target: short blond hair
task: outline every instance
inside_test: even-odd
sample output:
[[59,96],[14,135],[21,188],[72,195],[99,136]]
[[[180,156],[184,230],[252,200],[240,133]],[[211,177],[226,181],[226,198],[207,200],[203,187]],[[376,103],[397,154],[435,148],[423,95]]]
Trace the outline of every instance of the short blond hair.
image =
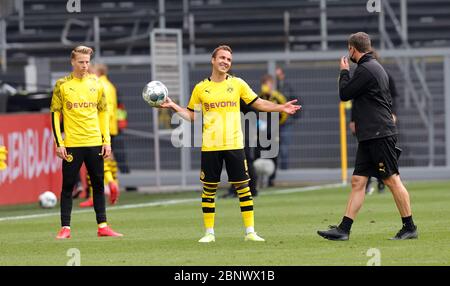
[[88,55],[92,56],[94,52],[92,48],[86,46],[82,46],[82,45],[74,48],[71,53],[71,59],[73,59],[75,58],[77,53]]
[[218,51],[220,50],[224,50],[230,52],[231,55],[232,53],[232,48],[227,45],[221,45],[214,49],[214,50],[212,54],[212,58],[215,58]]

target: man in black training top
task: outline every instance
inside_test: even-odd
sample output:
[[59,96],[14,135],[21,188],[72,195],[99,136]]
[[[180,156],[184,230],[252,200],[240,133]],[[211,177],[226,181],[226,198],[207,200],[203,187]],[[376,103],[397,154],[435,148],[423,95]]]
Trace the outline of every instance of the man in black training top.
[[360,32],[351,35],[348,40],[349,59],[358,65],[352,78],[350,78],[348,61],[347,57],[342,57],[340,63],[339,94],[342,101],[353,100],[355,128],[358,144],[355,166],[351,181],[352,188],[343,219],[339,226],[330,226],[330,230],[318,231],[319,235],[330,240],[348,240],[352,224],[364,201],[365,195],[365,187],[369,176],[380,178],[391,191],[402,219],[403,227],[392,239],[398,240],[418,238],[417,228],[414,224],[411,211],[409,194],[400,179],[398,167],[398,158],[401,150],[396,147],[397,137],[397,131],[392,112],[392,100],[389,88],[389,77],[383,68],[373,56],[370,39],[366,33]]

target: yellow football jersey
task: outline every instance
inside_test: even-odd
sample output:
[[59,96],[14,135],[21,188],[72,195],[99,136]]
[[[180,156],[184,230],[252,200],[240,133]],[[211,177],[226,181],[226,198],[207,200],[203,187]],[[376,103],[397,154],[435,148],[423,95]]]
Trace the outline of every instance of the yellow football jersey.
[[[53,93],[50,109],[52,113],[52,125],[55,139],[57,146],[74,147],[78,147],[99,146],[105,144],[110,145],[110,141],[107,103],[104,91],[103,85],[95,75],[87,75],[81,79],[77,78],[70,74],[70,75],[60,79],[56,82]],[[64,140],[62,139],[59,124],[59,117],[62,112],[63,117],[64,131],[65,136]]]
[[243,135],[241,127],[240,104],[240,98],[247,104],[252,104],[259,96],[250,88],[246,82],[239,78],[228,75],[225,81],[219,82],[212,81],[208,78],[197,84],[193,91],[187,108],[192,111],[202,112],[203,116],[202,151],[215,151],[240,149],[244,148],[243,139]]
[[104,75],[99,77],[99,80],[103,83],[104,87],[104,91],[107,99],[109,116],[109,121],[110,135],[114,135],[112,136],[118,135],[117,109],[117,92],[115,87],[109,80],[106,75]]

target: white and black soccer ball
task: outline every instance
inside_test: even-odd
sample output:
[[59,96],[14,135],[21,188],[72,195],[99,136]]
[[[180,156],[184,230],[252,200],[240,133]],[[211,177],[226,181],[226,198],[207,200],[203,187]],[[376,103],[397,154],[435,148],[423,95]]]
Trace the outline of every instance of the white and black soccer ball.
[[270,176],[274,173],[275,169],[275,165],[273,161],[274,160],[268,159],[259,158],[253,162],[253,165],[258,178],[257,183],[258,188],[264,188],[268,186],[268,181]]
[[45,191],[45,192],[39,195],[39,203],[40,207],[48,209],[48,208],[52,208],[56,206],[57,202],[57,198],[55,194],[54,193],[49,191]]
[[274,160],[268,159],[259,158],[253,162],[254,167],[256,172],[258,176],[271,176],[275,170],[275,165],[273,161]]
[[168,95],[168,90],[167,88],[162,82],[158,81],[152,81],[148,83],[147,83],[142,92],[142,96],[144,100],[145,101],[152,107],[159,107],[166,99]]

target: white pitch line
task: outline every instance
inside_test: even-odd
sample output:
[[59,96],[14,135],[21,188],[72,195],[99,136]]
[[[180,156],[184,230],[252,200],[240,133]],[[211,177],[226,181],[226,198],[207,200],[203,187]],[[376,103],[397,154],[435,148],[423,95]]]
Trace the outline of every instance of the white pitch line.
[[[196,198],[197,199],[188,199],[172,200],[158,201],[154,202],[126,205],[111,207],[106,208],[109,212],[111,210],[122,209],[129,209],[147,207],[157,206],[164,205],[169,205],[183,203],[198,201],[200,199]],[[49,213],[17,216],[9,217],[0,217],[0,222],[2,221],[15,220],[19,220],[37,218],[47,217],[56,215],[60,215],[60,212],[53,212]],[[76,210],[71,213],[81,213],[92,212],[92,209],[86,209],[84,210]]]
[[289,194],[293,193],[304,192],[319,190],[334,188],[346,186],[341,183],[337,183],[335,184],[331,184],[315,186],[302,187],[298,188],[293,188],[281,190],[275,190],[262,192],[259,194],[264,195],[285,194]]
[[[169,205],[194,202],[198,202],[200,198],[193,198],[191,199],[165,200],[153,202],[125,205],[110,207],[107,208],[108,211],[115,210],[140,208],[158,206],[165,205]],[[313,186],[280,190],[266,191],[259,194],[262,195],[272,195],[287,194],[320,190],[333,188],[345,186],[342,184],[329,184],[327,185]],[[5,217],[0,217],[0,222],[4,221],[19,220],[38,218],[60,215],[60,212],[52,212],[50,213],[36,214],[19,216]],[[92,212],[92,209],[86,209],[84,210],[76,210],[71,213],[75,213],[73,214],[80,213]]]
[[57,215],[60,213],[52,212],[50,213],[40,214],[28,215],[9,217],[4,217],[0,218],[0,223],[1,221],[18,220],[26,219],[39,218],[51,216]]

